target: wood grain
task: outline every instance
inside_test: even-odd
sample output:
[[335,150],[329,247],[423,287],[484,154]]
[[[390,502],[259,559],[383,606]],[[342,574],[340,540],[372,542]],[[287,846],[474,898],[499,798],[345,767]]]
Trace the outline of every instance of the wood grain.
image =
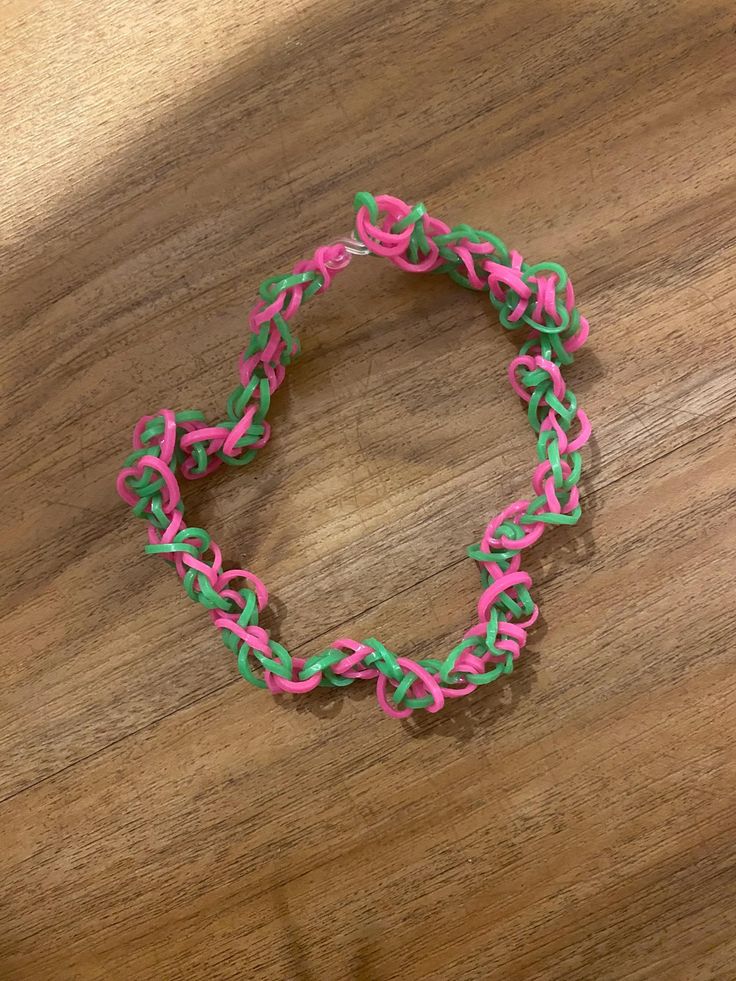
[[[484,2],[107,0],[0,4],[2,66],[2,420],[6,439],[2,536],[4,654],[0,690],[0,977],[4,979],[511,979],[703,981],[736,977],[736,765],[731,736],[736,720],[734,517],[736,214],[734,199],[736,19],[730,2]],[[161,405],[218,413],[233,382],[246,311],[259,281],[350,228],[352,194],[363,188],[425,200],[437,216],[492,229],[530,258],[561,260],[570,270],[593,333],[569,380],[596,427],[585,476],[586,517],[577,529],[555,532],[529,559],[544,617],[522,666],[509,681],[405,725],[384,718],[365,689],[275,701],[243,684],[203,613],[186,601],[169,569],[143,555],[141,530],[116,499],[113,483],[135,419]],[[442,654],[467,625],[478,584],[464,551],[492,513],[527,489],[534,443],[504,374],[513,347],[482,298],[362,259],[300,317],[303,352],[273,406],[274,439],[251,467],[187,489],[188,508],[223,543],[226,558],[261,574],[274,596],[268,624],[295,653],[313,652],[337,634],[376,634],[398,652]]]

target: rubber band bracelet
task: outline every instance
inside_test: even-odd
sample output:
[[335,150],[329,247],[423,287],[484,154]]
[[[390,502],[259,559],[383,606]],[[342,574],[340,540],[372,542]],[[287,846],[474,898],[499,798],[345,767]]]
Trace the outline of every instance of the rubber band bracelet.
[[[550,261],[531,265],[494,235],[463,224],[452,228],[427,213],[423,204],[411,206],[392,196],[360,193],[355,198],[355,230],[349,237],[317,249],[309,260],[298,262],[290,273],[265,279],[249,318],[250,338],[239,364],[240,381],[228,399],[225,419],[210,426],[201,412],[163,409],[140,420],[133,431],[133,453],[127,458],[116,482],[119,494],[148,525],[148,551],[173,564],[189,597],[205,607],[246,680],[272,692],[304,693],[320,686],[346,686],[358,679],[375,680],[379,705],[392,717],[407,717],[417,708],[437,713],[448,698],[458,698],[512,671],[539,612],[530,595],[531,577],[521,569],[522,552],[539,540],[550,525],[575,524],[579,519],[580,450],[590,437],[590,424],[561,374],[588,336],[588,321],[576,309],[573,287],[563,267]],[[327,649],[306,659],[290,655],[258,622],[269,595],[260,579],[247,569],[223,569],[221,550],[204,529],[186,526],[177,474],[186,479],[204,478],[223,465],[246,466],[269,440],[268,407],[299,347],[288,324],[303,303],[324,292],[357,253],[383,256],[404,271],[445,273],[463,287],[486,292],[505,329],[527,332],[527,337],[507,371],[512,388],[526,404],[529,421],[536,435],[537,462],[532,478],[533,496],[510,504],[489,522],[479,543],[467,549],[480,568],[482,591],[477,603],[477,620],[445,659],[398,657],[373,637],[359,641],[340,637]]]

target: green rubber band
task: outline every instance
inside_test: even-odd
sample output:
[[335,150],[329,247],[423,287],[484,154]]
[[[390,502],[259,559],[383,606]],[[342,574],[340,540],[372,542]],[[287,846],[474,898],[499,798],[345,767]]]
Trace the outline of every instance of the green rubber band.
[[375,638],[372,637],[360,642],[364,645],[371,648],[373,653],[366,655],[364,662],[369,666],[373,665],[390,679],[399,682],[403,676],[403,672],[396,659],[395,655],[388,651],[384,645]]
[[[239,673],[251,684],[260,689],[267,689],[267,684],[265,680],[259,677],[254,673],[249,660],[252,650],[246,643],[242,643],[239,648],[237,658],[237,665]],[[231,632],[230,637],[236,637]]]
[[184,553],[189,554],[194,556],[198,556],[198,550],[193,546],[182,543],[172,543],[168,544],[149,544],[144,547],[144,551],[149,554]]
[[272,673],[286,679],[291,679],[292,675],[292,660],[291,656],[285,647],[272,638],[269,638],[269,647],[281,658],[281,662],[271,658],[258,651],[254,651],[254,656],[262,665],[266,669]]

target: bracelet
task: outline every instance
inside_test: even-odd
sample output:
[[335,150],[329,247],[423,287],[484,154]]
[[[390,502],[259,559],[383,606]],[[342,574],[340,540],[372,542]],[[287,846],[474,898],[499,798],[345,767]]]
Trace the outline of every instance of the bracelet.
[[[573,287],[563,267],[552,262],[529,264],[491,233],[462,224],[452,228],[427,213],[423,204],[410,206],[396,197],[360,192],[355,199],[355,230],[350,236],[317,249],[309,260],[298,262],[290,273],[265,279],[249,318],[251,337],[239,363],[240,382],[228,398],[226,419],[209,426],[201,412],[163,409],[140,420],[133,430],[133,449],[118,477],[117,490],[136,515],[148,521],[148,552],[173,563],[188,595],[206,608],[245,680],[274,692],[304,693],[320,686],[347,686],[357,679],[375,679],[378,703],[387,714],[402,719],[421,707],[431,713],[439,711],[447,698],[458,698],[512,671],[539,611],[530,595],[531,577],[521,569],[521,552],[539,540],[550,525],[575,524],[579,519],[580,450],[590,437],[590,424],[560,372],[588,337],[588,322],[576,309]],[[269,440],[270,428],[266,418],[272,396],[284,379],[286,368],[300,350],[288,324],[303,302],[325,291],[355,255],[381,255],[404,271],[445,273],[466,288],[487,291],[503,326],[510,330],[528,329],[527,338],[507,370],[512,388],[526,404],[529,421],[537,437],[537,463],[532,478],[533,497],[511,503],[490,521],[479,543],[466,550],[479,566],[482,586],[476,621],[445,659],[398,657],[373,637],[360,641],[339,637],[330,648],[305,659],[291,655],[257,623],[269,596],[259,577],[244,569],[223,570],[221,552],[206,530],[186,526],[177,473],[188,480],[205,477],[223,465],[246,466]]]

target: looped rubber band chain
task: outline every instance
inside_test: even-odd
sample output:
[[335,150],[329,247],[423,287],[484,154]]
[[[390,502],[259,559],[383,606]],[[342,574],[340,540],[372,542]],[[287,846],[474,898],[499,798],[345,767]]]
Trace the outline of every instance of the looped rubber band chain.
[[[512,671],[539,611],[530,594],[531,577],[521,569],[522,551],[537,542],[551,525],[576,524],[580,518],[579,487],[582,448],[590,436],[590,424],[561,375],[588,336],[588,323],[576,308],[573,287],[564,268],[553,262],[530,264],[491,233],[462,224],[452,228],[427,213],[423,204],[410,206],[396,197],[360,192],[355,199],[355,231],[351,237],[317,249],[311,258],[296,264],[290,273],[265,279],[249,318],[250,340],[238,363],[240,381],[228,399],[225,419],[210,426],[201,412],[163,409],[140,420],[133,430],[133,447],[116,482],[120,496],[148,526],[147,551],[173,564],[189,597],[205,607],[246,680],[272,692],[302,693],[320,686],[348,686],[358,679],[375,680],[379,705],[390,715],[402,719],[418,708],[437,713],[448,698],[458,698]],[[223,569],[221,550],[204,529],[186,526],[178,476],[190,480],[206,477],[224,464],[244,467],[269,440],[269,403],[300,347],[288,324],[303,303],[324,292],[356,253],[381,255],[406,272],[441,272],[466,288],[487,292],[504,328],[526,332],[526,339],[507,370],[511,386],[524,402],[536,440],[537,463],[531,480],[533,494],[508,506],[490,521],[479,543],[467,549],[480,568],[482,591],[476,607],[477,621],[443,660],[398,657],[373,637],[359,641],[340,637],[327,649],[305,659],[293,656],[258,624],[269,595],[260,579],[247,569]]]

